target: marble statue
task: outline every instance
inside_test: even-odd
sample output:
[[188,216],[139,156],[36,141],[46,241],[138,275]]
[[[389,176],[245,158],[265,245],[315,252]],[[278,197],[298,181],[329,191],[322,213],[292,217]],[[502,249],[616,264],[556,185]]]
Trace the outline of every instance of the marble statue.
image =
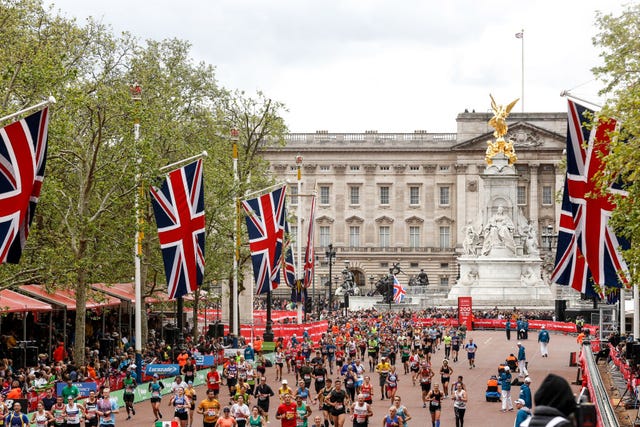
[[467,286],[471,286],[477,284],[478,280],[478,274],[477,270],[473,269],[469,271],[468,270],[467,274],[460,278],[459,283],[462,285]]
[[473,256],[477,255],[476,248],[476,243],[478,238],[478,234],[472,225],[471,221],[468,221],[467,225],[463,228],[463,232],[464,238],[462,245],[463,245],[463,254],[466,255],[473,255]]
[[521,275],[521,282],[523,286],[532,286],[537,285],[540,281],[540,279],[536,278],[533,273],[532,269],[529,267],[525,267]]
[[532,223],[527,223],[523,228],[522,232],[524,239],[524,250],[525,254],[532,255],[539,255],[539,251],[537,239],[537,235],[535,227]]
[[504,211],[503,206],[499,206],[496,213],[490,218],[486,226],[485,225],[483,234],[484,240],[482,250],[482,255],[488,255],[494,247],[501,244],[508,248],[511,252],[516,253],[515,242],[513,238],[514,225],[512,221]]

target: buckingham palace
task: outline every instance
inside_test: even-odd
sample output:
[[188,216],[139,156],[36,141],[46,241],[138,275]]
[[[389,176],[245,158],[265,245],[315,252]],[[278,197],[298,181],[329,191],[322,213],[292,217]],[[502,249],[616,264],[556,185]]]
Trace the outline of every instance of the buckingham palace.
[[[288,180],[288,208],[294,224],[300,211],[304,252],[310,207],[310,194],[316,194],[315,237],[316,265],[314,283],[318,295],[326,295],[325,285],[329,279],[329,259],[325,255],[330,243],[335,251],[332,267],[333,284],[340,283],[343,271],[350,270],[356,284],[365,291],[370,291],[377,280],[398,263],[401,271],[398,278],[405,285],[422,271],[428,276],[429,286],[445,290],[451,288],[459,278],[458,257],[462,254],[463,229],[467,223],[482,228],[480,212],[485,182],[480,178],[487,167],[485,156],[488,141],[493,138],[493,130],[488,123],[492,113],[463,112],[456,117],[457,133],[441,133],[419,130],[409,133],[381,133],[372,129],[361,133],[335,133],[325,130],[308,133],[291,133],[286,136],[284,145],[264,151],[275,180]],[[557,200],[564,181],[563,154],[566,144],[567,113],[513,113],[509,116],[507,138],[513,142],[517,159],[514,165],[517,173],[517,211],[537,227],[537,239],[543,266],[541,279],[548,283],[548,273],[553,264],[560,206]],[[298,228],[294,225],[290,233],[296,237]],[[298,193],[298,168],[302,191]]]

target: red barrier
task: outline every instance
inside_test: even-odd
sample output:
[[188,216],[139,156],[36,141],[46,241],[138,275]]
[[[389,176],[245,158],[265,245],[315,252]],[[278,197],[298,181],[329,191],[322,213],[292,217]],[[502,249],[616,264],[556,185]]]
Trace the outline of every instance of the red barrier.
[[[543,326],[550,331],[569,333],[576,333],[577,329],[574,323],[532,319],[528,321],[529,330],[539,330]],[[473,323],[475,328],[496,329],[505,329],[506,319],[490,319],[476,318]],[[598,327],[593,325],[585,325],[585,328],[589,329],[591,335],[597,334]],[[514,326],[512,320],[512,329]]]
[[[216,309],[200,309],[198,313],[198,321],[204,323],[206,319],[209,324],[221,318],[221,311]],[[294,321],[297,319],[297,311],[289,310],[272,310],[272,314],[271,317],[273,322],[281,322],[285,320]],[[254,325],[266,325],[266,310],[253,310],[253,321]]]
[[[278,338],[282,337],[286,343],[294,334],[298,337],[302,337],[306,329],[312,341],[316,342],[320,339],[322,334],[326,332],[328,327],[328,322],[325,320],[301,324],[287,324],[277,323],[272,325],[273,332],[275,337]],[[240,330],[240,335],[246,339],[258,336],[262,337],[265,330],[265,325],[241,325]],[[224,326],[225,334],[229,332],[228,324]]]
[[416,326],[421,327],[429,326],[434,325],[443,325],[449,327],[458,327],[459,323],[458,319],[452,318],[415,318],[413,320]]

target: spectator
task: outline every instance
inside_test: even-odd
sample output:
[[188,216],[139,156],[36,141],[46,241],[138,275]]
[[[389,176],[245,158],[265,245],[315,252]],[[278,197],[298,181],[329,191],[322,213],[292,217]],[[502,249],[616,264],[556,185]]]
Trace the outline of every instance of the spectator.
[[570,386],[564,378],[554,374],[549,374],[543,381],[540,386],[534,397],[535,403],[535,409],[531,418],[530,418],[520,425],[523,427],[539,427],[544,426],[553,421],[555,427],[569,427],[573,425],[570,419],[576,408],[576,403]]
[[54,351],[52,356],[55,363],[61,362],[65,360],[68,356],[64,345],[64,342],[59,342],[58,345]]

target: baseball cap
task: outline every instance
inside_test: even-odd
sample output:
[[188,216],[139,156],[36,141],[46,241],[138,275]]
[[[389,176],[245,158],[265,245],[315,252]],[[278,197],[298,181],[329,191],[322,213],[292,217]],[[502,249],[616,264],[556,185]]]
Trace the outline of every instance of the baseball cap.
[[224,407],[223,410],[223,412],[230,412],[230,408],[228,407]]
[[510,371],[510,368],[507,366],[505,366],[504,369],[506,371]]
[[153,378],[159,378],[159,376],[156,372],[156,374],[153,374]]
[[517,342],[518,347],[519,346],[523,344],[521,342]]
[[285,379],[283,379],[282,382],[282,384],[288,384],[288,381]]
[[188,381],[188,385],[193,385],[193,381],[189,380],[191,381]]
[[531,383],[531,381],[530,377],[527,376],[524,380],[525,383]]
[[525,405],[525,401],[522,399],[517,399],[515,402],[517,405],[518,403],[524,406]]

